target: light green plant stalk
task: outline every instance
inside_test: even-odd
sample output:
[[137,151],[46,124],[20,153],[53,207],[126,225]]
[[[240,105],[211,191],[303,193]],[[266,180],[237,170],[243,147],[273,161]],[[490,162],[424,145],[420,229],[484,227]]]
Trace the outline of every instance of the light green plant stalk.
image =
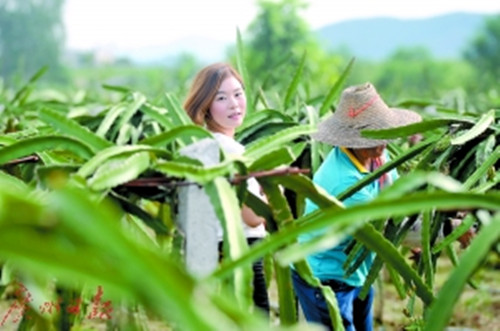
[[[241,210],[235,193],[232,189],[227,181],[219,177],[208,183],[205,189],[214,207],[215,212],[224,229],[224,252],[226,257],[230,259],[237,259],[245,253],[248,249],[248,245],[244,236],[241,217]],[[250,284],[252,277],[252,271],[249,265],[234,270],[233,287],[234,295],[237,303],[244,309],[249,311],[252,303],[251,296],[252,293]]]
[[70,137],[51,135],[53,136],[42,136],[18,141],[1,149],[0,150],[0,164],[3,164],[18,158],[49,150],[59,149],[63,149],[70,152],[84,160],[91,158],[94,154],[89,145],[78,140]]
[[79,140],[90,146],[94,153],[111,146],[112,143],[102,138],[79,124],[74,120],[68,118],[56,111],[48,108],[43,108],[40,112],[40,119],[50,125],[61,133]]
[[301,77],[303,72],[306,58],[306,53],[305,51],[300,61],[297,69],[290,84],[287,89],[284,99],[284,109],[287,110],[291,105],[292,99],[293,97],[296,93],[299,85],[301,81]]
[[444,330],[453,312],[453,308],[457,302],[464,286],[468,280],[478,268],[480,263],[488,253],[493,244],[497,242],[500,236],[500,213],[497,211],[484,227],[462,256],[457,267],[452,272],[439,292],[436,299],[431,305],[424,319],[424,331]]
[[255,105],[252,101],[253,93],[253,86],[247,69],[245,56],[244,45],[240,30],[237,27],[236,42],[237,51],[236,58],[238,72],[241,74],[245,87],[245,93],[247,101],[248,101],[247,106],[247,111],[248,115],[253,114],[255,109]]

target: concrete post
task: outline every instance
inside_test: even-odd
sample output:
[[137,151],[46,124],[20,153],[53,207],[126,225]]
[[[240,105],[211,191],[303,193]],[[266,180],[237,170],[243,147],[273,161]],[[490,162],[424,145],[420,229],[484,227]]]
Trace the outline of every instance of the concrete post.
[[[217,231],[219,222],[209,198],[205,193],[203,188],[195,185],[189,185],[179,188],[178,225],[184,233],[185,237],[185,250],[184,255],[187,268],[193,275],[202,277],[209,274],[216,269],[218,262],[218,242]],[[179,152],[183,155],[201,161],[204,165],[209,166],[215,165],[219,163],[220,155],[219,145],[216,140],[207,138],[185,147]]]

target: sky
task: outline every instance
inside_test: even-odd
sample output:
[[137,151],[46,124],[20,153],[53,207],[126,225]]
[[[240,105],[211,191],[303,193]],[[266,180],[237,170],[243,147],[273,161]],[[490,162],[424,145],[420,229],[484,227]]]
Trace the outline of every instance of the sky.
[[[66,0],[63,13],[63,18],[66,29],[66,48],[74,50],[94,50],[103,49],[114,50],[118,52],[138,50],[142,48],[164,46],[187,37],[203,37],[226,42],[235,42],[237,28],[244,32],[257,13],[256,0]],[[457,11],[491,14],[500,13],[500,1],[492,0],[435,0],[407,1],[385,0],[346,1],[324,0],[305,0],[310,6],[302,12],[302,16],[313,30],[329,24],[347,20],[372,17],[417,18],[424,18]]]

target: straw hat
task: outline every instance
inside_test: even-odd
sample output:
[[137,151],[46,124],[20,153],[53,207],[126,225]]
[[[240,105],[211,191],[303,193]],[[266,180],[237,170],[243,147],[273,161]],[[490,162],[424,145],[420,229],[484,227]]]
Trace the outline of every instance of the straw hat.
[[361,85],[353,86],[347,88],[343,91],[338,105],[334,114],[318,125],[318,131],[311,136],[316,140],[332,145],[350,148],[369,148],[388,143],[391,140],[373,139],[366,138],[361,136],[360,131],[365,130],[370,130],[385,129],[408,125],[417,122],[422,121],[420,115],[413,111],[403,109],[389,108],[379,95],[371,83],[366,83]]

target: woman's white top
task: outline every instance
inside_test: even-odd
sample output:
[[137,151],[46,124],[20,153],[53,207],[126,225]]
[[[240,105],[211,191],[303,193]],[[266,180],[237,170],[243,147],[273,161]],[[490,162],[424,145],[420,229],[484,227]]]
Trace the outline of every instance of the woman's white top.
[[[212,133],[219,145],[224,152],[226,156],[237,155],[241,155],[245,152],[245,147],[241,144],[232,138],[226,135],[219,133]],[[266,236],[266,232],[264,224],[261,224],[255,227],[251,227],[243,222],[243,227],[244,233],[246,238],[262,238]],[[261,193],[260,186],[255,178],[251,178],[247,180],[247,184],[249,192],[262,199],[263,199],[263,195]],[[219,224],[218,235],[220,242],[223,237],[223,230],[221,225]]]

